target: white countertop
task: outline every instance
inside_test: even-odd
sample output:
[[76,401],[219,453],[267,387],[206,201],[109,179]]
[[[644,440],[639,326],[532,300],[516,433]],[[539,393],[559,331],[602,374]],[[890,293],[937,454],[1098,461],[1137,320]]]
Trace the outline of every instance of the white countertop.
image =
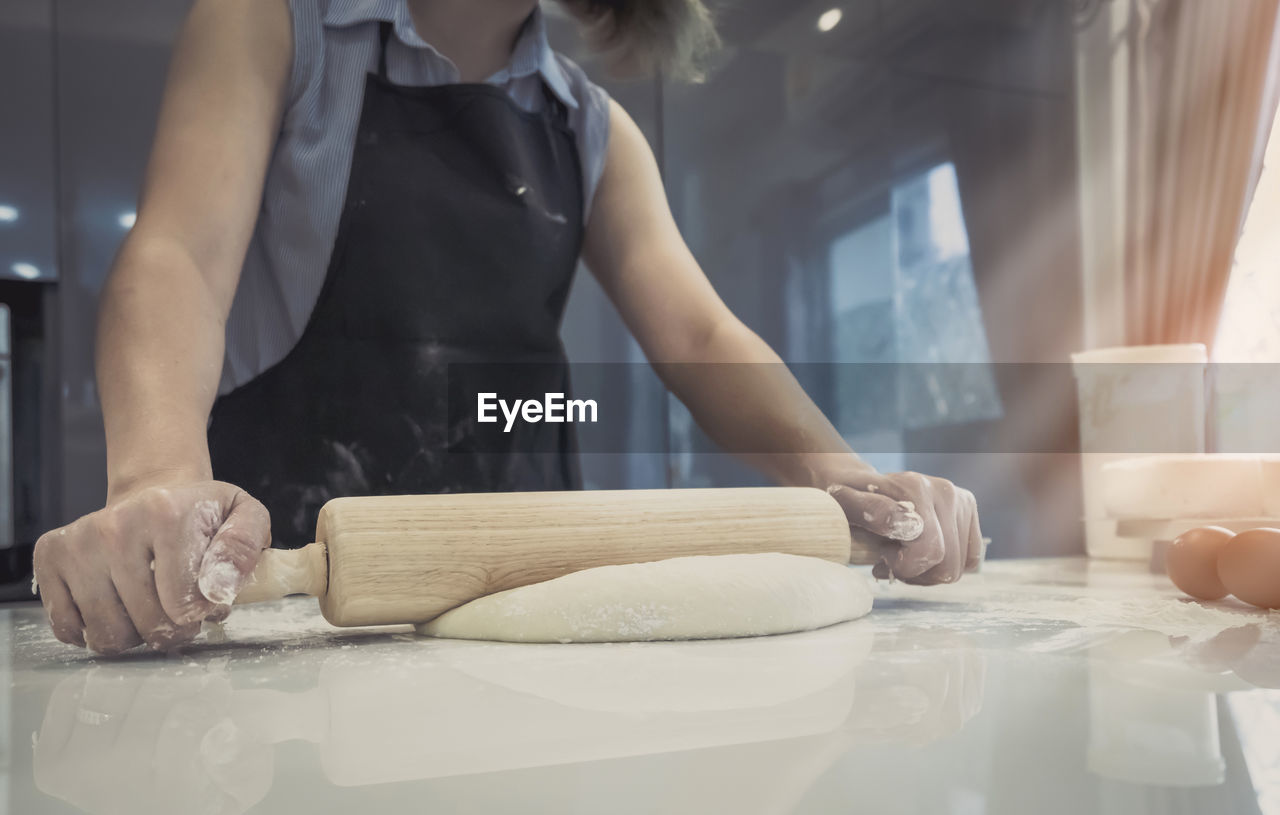
[[360,813],[815,813],[1225,813],[1280,812],[1280,690],[1280,643],[1280,616],[1226,603],[1199,606],[1182,601],[1164,578],[1116,564],[1060,559],[992,563],[954,586],[927,588],[881,584],[871,617],[819,631],[760,639],[613,645],[506,645],[416,638],[407,627],[339,630],[325,624],[311,599],[236,610],[220,643],[202,639],[179,657],[140,653],[114,660],[97,659],[52,639],[38,605],[0,611],[0,670],[8,674],[4,784],[9,813]]

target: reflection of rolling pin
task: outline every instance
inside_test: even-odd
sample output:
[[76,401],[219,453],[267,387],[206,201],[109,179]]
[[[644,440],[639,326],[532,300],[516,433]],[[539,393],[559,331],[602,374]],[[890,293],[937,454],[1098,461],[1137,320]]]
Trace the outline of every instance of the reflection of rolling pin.
[[241,603],[273,599],[290,594],[317,595],[325,618],[337,626],[420,623],[478,597],[598,566],[654,561],[677,556],[778,552],[867,565],[878,559],[874,549],[852,543],[845,514],[835,500],[822,490],[810,488],[740,488],[465,494],[337,498],[324,505],[319,516],[315,543],[294,551],[265,551],[252,579],[236,600]]

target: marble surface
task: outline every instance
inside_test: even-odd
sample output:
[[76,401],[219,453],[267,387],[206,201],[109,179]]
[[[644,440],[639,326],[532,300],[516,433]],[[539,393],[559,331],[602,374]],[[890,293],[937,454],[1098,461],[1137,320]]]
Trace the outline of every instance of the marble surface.
[[10,690],[0,701],[5,733],[2,811],[16,813],[454,813],[1034,813],[1280,812],[1280,654],[1280,616],[1226,603],[1197,605],[1183,601],[1165,580],[1133,567],[1071,559],[993,562],[956,585],[927,589],[881,583],[871,617],[813,632],[768,638],[682,643],[583,645],[512,645],[415,638],[406,627],[338,631],[323,623],[313,601],[298,599],[235,611],[222,632],[209,632],[181,655],[138,654],[100,660],[51,639],[38,605],[0,611],[0,665]]

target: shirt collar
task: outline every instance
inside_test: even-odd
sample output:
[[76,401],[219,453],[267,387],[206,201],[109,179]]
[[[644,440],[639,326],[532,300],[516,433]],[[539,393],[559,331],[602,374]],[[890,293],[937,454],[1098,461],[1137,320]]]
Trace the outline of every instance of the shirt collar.
[[[509,65],[487,80],[495,84],[538,73],[555,95],[571,109],[576,109],[579,105],[571,90],[559,60],[551,48],[547,39],[545,20],[540,5],[534,9],[518,37]],[[362,23],[382,21],[392,22],[396,36],[407,46],[426,49],[443,58],[437,51],[416,32],[406,0],[330,0],[322,21],[329,27],[344,27]]]

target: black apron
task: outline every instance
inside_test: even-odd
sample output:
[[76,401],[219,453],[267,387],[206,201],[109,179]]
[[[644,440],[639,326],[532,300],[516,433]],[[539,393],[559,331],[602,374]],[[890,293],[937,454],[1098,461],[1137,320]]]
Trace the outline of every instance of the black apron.
[[386,52],[392,24],[382,23],[378,74],[368,74],[344,207],[323,288],[301,339],[282,361],[214,403],[208,429],[213,476],[242,487],[264,503],[272,515],[273,546],[298,546],[313,539],[318,509],[336,496],[563,489],[581,487],[572,424],[519,423],[507,434],[500,425],[477,425],[473,395],[477,391],[496,390],[502,398],[568,391],[567,361],[558,333],[582,242],[584,207],[580,163],[564,104],[543,85],[547,105],[537,114],[522,110],[499,88],[482,83],[406,88],[387,79]]

